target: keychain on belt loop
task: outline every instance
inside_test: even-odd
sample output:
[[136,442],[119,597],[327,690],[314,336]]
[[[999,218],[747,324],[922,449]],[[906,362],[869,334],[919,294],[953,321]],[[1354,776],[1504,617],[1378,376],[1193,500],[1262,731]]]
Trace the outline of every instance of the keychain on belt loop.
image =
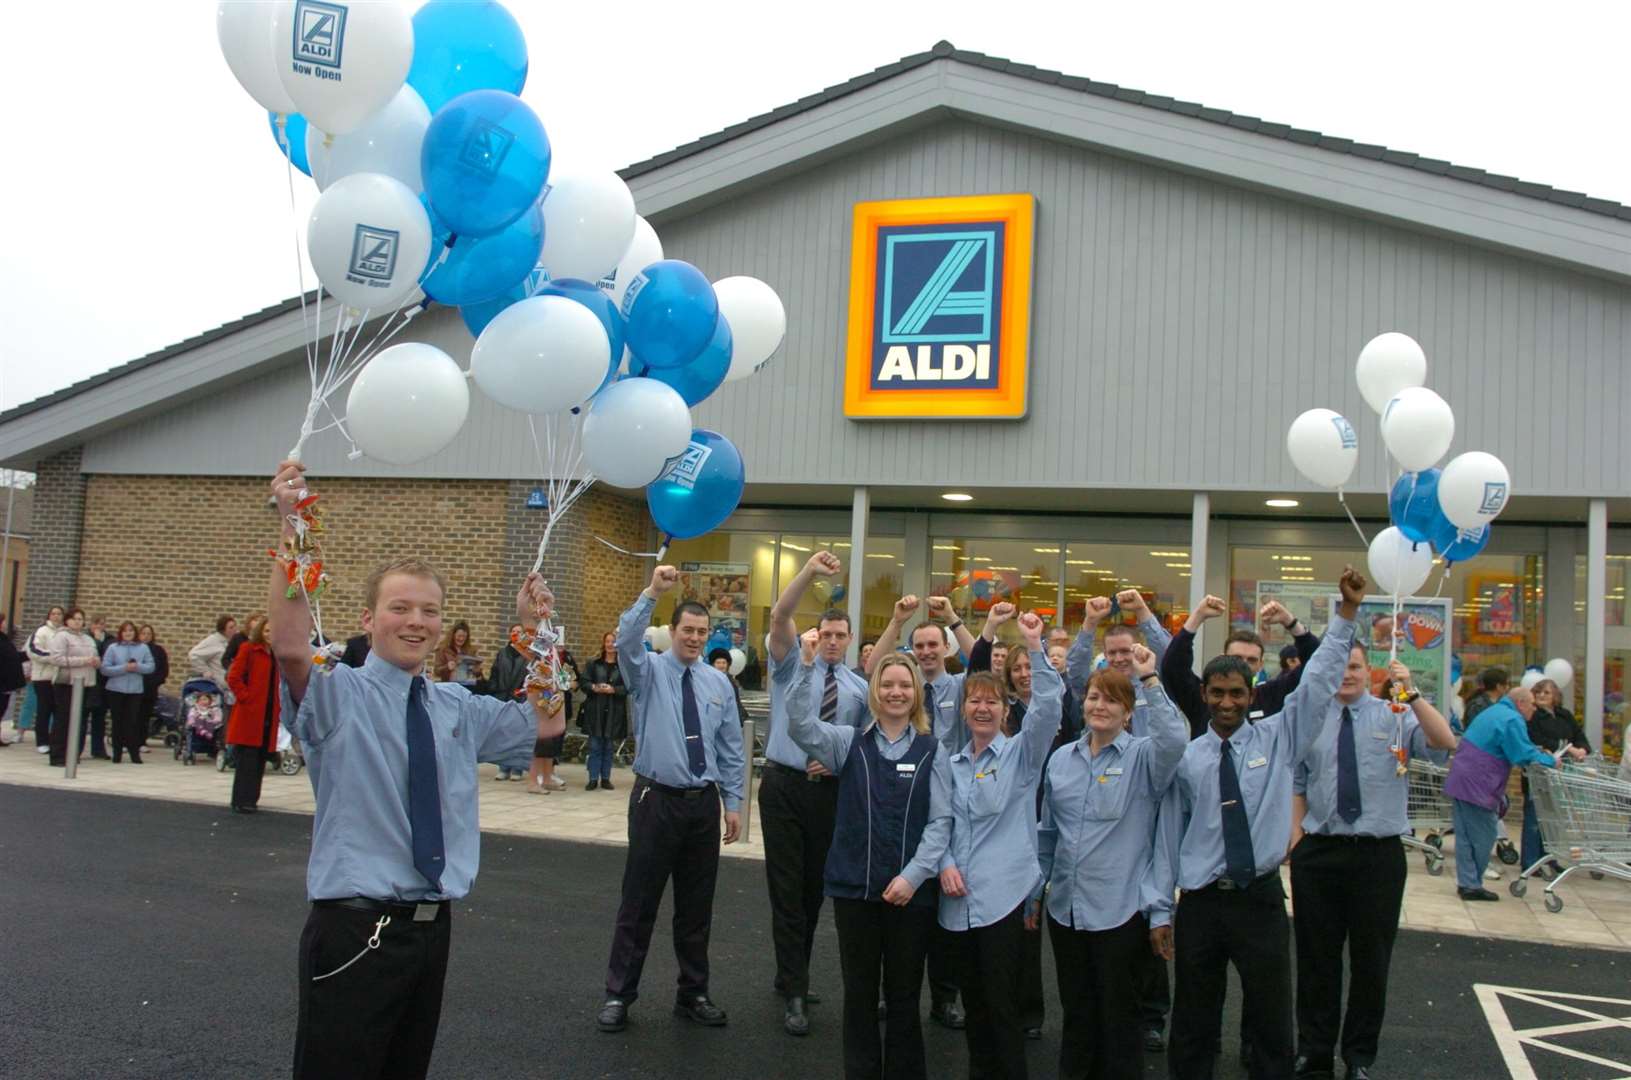
[[380,944],[380,936],[382,931],[391,921],[390,916],[386,914],[381,916],[376,923],[373,934],[359,953],[340,967],[326,974],[313,977],[312,982],[320,981],[336,975],[350,967],[369,952],[378,948]]

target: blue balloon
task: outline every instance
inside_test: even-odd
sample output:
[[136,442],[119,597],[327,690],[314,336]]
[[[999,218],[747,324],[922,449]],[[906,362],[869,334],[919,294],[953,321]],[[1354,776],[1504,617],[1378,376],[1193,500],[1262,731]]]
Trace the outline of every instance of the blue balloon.
[[732,443],[722,435],[705,429],[695,429],[686,450],[666,463],[663,471],[646,489],[648,508],[655,524],[671,539],[688,539],[702,535],[721,525],[735,510],[741,499],[745,482],[744,466],[739,453]]
[[488,237],[459,236],[441,258],[452,232],[423,198],[430,216],[433,242],[426,275],[420,284],[427,296],[441,304],[461,306],[499,297],[519,283],[525,282],[537,264],[543,241],[544,227],[541,211],[536,205],[499,233]]
[[547,272],[542,266],[535,266],[528,276],[497,297],[460,306],[460,315],[473,337],[479,338],[482,331],[500,312],[523,299],[534,296],[549,279]]
[[610,360],[608,372],[597,392],[614,380],[623,356],[625,341],[625,327],[623,319],[612,299],[594,283],[578,279],[565,278],[548,282],[537,290],[535,295],[559,295],[575,301],[589,308],[601,321],[606,330],[610,346]]
[[434,114],[421,147],[421,168],[425,192],[438,215],[457,236],[485,237],[498,233],[539,202],[549,173],[552,152],[543,126],[529,106],[513,95],[499,90],[477,90],[455,98]]
[[519,96],[528,74],[527,46],[519,24],[501,3],[463,0],[432,0],[418,9],[412,17],[414,52],[406,82],[420,94],[432,116],[459,94],[491,88]]
[[1440,533],[1447,521],[1444,517],[1437,498],[1437,490],[1441,469],[1431,468],[1414,473],[1405,473],[1394,483],[1389,500],[1390,519],[1405,537],[1414,543],[1428,542]]
[[628,325],[627,338],[630,351],[650,368],[678,367],[695,359],[713,339],[719,319],[718,301],[707,278],[695,266],[679,260],[663,260],[646,267],[630,282],[622,301],[622,313]]
[[[309,177],[311,173],[306,152],[306,139],[307,123],[302,115],[298,113],[286,114],[284,134],[279,134],[277,122],[278,113],[268,112],[269,122],[274,139],[277,143],[280,153],[291,160],[295,167]],[[287,149],[282,141],[286,138],[288,142]]]
[[1463,662],[1459,654],[1452,654],[1451,667],[1451,682],[1454,683],[1460,680],[1463,674]]
[[1487,524],[1475,530],[1460,530],[1454,523],[1444,520],[1439,528],[1430,539],[1433,550],[1449,564],[1464,562],[1480,554],[1488,544],[1493,529]]
[[725,380],[731,365],[733,343],[731,330],[725,315],[719,314],[714,337],[698,356],[680,367],[651,368],[636,356],[629,367],[631,375],[649,377],[669,385],[679,392],[688,406],[694,406],[710,396]]

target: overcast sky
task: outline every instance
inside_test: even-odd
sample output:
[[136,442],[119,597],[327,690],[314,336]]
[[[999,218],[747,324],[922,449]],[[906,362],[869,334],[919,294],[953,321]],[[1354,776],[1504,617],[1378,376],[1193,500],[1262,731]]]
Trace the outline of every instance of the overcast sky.
[[[1631,4],[1603,2],[1560,7],[1498,2],[1298,4],[888,3],[833,0],[817,5],[747,2],[578,4],[509,0],[530,43],[531,71],[523,96],[544,120],[561,164],[615,169],[949,39],[959,47],[1631,203],[1631,144],[1626,125]],[[5,321],[0,368],[0,407],[11,407],[297,293],[285,168],[260,110],[231,77],[215,43],[215,3],[171,0],[165,4],[85,4],[34,47],[10,50],[0,80],[6,107],[5,241],[0,259],[0,308]],[[297,173],[301,228],[315,189]]]

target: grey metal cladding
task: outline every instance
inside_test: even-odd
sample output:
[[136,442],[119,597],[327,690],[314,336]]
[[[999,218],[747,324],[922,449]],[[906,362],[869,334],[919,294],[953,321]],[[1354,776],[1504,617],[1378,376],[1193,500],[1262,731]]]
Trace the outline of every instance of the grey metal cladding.
[[[912,128],[658,224],[667,255],[695,262],[712,278],[744,273],[766,279],[786,300],[789,322],[786,344],[767,369],[746,382],[729,384],[694,411],[695,423],[727,434],[742,449],[750,482],[1306,491],[1282,450],[1286,424],[1301,409],[1328,405],[1355,420],[1363,442],[1355,490],[1381,490],[1388,481],[1386,457],[1373,416],[1353,385],[1353,359],[1367,338],[1392,328],[1417,336],[1429,355],[1429,384],[1452,403],[1459,427],[1452,450],[1489,449],[1509,463],[1518,494],[1625,495],[1631,408],[1631,290],[1613,280],[1541,261],[1000,126],[954,117]],[[1038,199],[1028,419],[1018,422],[851,422],[842,415],[851,210],[862,199],[1031,191]],[[296,364],[99,438],[86,446],[89,471],[263,472],[290,443],[303,400],[305,372]],[[474,394],[470,423],[453,445],[424,465],[402,470],[345,460],[333,432],[317,440],[312,466],[332,474],[530,476],[536,472],[524,419]],[[464,362],[470,342],[454,315],[429,313],[414,328]]]

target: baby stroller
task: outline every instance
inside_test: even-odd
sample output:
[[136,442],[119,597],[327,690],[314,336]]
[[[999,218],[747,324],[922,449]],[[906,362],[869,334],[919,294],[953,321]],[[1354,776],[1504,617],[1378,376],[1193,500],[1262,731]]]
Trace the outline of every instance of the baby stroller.
[[[197,756],[215,757],[218,769],[224,766],[224,741],[220,706],[223,696],[218,686],[211,680],[195,679],[187,682],[182,689],[180,715],[181,728],[174,750],[174,756],[188,765],[194,764]],[[216,711],[213,720],[200,721],[193,716],[193,710],[200,697],[206,694],[210,696]]]

